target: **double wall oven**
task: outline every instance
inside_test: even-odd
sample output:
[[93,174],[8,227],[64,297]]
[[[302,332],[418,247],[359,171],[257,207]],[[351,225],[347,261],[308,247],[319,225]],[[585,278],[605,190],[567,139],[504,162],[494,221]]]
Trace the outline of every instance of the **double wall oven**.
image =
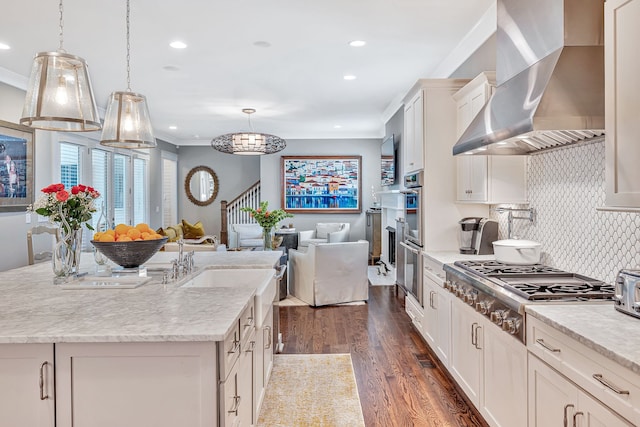
[[400,246],[404,256],[402,265],[398,264],[398,267],[403,269],[404,275],[404,285],[401,284],[406,292],[414,297],[422,307],[423,306],[422,273],[422,252],[424,243],[423,239],[422,200],[423,171],[417,172],[405,175],[404,180],[404,184],[405,188],[402,192],[404,196],[404,224],[402,238]]

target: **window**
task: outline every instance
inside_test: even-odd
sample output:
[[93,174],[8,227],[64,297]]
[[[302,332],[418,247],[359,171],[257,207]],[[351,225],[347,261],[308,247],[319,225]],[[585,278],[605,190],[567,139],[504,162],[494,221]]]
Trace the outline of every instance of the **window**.
[[102,195],[94,201],[98,212],[92,217],[91,224],[98,231],[98,221],[101,220],[100,231],[112,226],[107,218],[110,218],[109,214],[108,193],[109,195],[108,176],[109,158],[110,154],[106,151],[94,148],[91,152],[92,162],[91,160],[92,170],[92,186]]
[[144,223],[148,223],[147,211],[148,212],[147,206],[149,206],[146,187],[148,181],[147,176],[147,160],[139,158],[133,158],[133,222],[135,224]]
[[80,183],[80,172],[81,168],[80,153],[80,147],[76,145],[67,143],[60,143],[60,171],[61,183],[68,189]]
[[128,171],[129,157],[121,154],[114,154],[113,159],[113,188],[112,192],[113,196],[114,216],[114,226],[121,223],[125,224],[129,224],[130,215],[129,210],[129,197],[130,193],[128,185]]

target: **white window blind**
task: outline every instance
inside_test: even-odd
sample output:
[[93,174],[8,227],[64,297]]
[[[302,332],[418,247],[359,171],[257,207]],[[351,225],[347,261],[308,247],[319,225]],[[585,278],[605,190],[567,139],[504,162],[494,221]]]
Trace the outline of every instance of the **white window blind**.
[[178,195],[177,190],[177,161],[172,159],[162,158],[163,183],[162,190],[163,227],[167,227],[177,223],[177,199]]
[[127,176],[127,167],[129,163],[129,157],[119,154],[114,154],[113,159],[113,189],[114,227],[118,224],[130,224],[129,203],[129,192]]
[[146,187],[147,189],[147,164],[146,160],[138,158],[134,158],[133,163],[133,224],[144,223],[148,223],[147,213],[148,209],[147,194]]
[[60,171],[61,183],[64,184],[65,188],[69,189],[73,186],[78,185],[80,180],[80,148],[79,146],[67,143],[60,143]]

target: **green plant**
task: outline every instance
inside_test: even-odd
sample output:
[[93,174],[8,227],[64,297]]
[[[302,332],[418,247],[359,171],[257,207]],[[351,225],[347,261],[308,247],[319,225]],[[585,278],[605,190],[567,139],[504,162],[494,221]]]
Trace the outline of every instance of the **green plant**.
[[241,208],[240,210],[245,212],[249,212],[251,217],[255,219],[258,224],[262,227],[268,229],[275,227],[278,222],[285,218],[293,217],[293,214],[286,212],[281,209],[277,209],[270,211],[268,209],[268,201],[262,201],[258,209],[255,209],[248,207]]

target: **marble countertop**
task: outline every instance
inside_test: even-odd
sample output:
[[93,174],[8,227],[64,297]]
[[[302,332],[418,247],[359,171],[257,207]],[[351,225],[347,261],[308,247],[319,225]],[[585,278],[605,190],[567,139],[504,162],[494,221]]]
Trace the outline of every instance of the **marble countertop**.
[[495,255],[492,254],[488,255],[477,255],[461,254],[455,251],[425,251],[422,253],[429,257],[435,261],[444,264],[448,264],[456,262],[454,261],[467,260],[477,260],[482,261],[495,259]]
[[[35,265],[19,268],[0,273],[0,343],[107,342],[217,341],[221,341],[255,294],[255,289],[237,287],[181,288],[174,283],[163,285],[158,279],[134,289],[112,289],[68,290],[54,284],[51,263],[46,262]],[[273,268],[283,254],[279,252],[216,252],[206,253],[195,253],[196,267],[210,265],[221,268]],[[177,253],[158,253],[146,265],[168,265]],[[94,267],[91,253],[84,253],[82,257],[81,272],[86,271],[91,274]]]
[[640,319],[621,313],[614,309],[613,302],[609,304],[576,304],[537,305],[533,304],[526,306],[526,313],[557,329],[567,335],[637,374],[640,374]]

